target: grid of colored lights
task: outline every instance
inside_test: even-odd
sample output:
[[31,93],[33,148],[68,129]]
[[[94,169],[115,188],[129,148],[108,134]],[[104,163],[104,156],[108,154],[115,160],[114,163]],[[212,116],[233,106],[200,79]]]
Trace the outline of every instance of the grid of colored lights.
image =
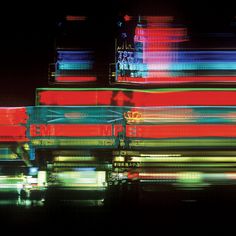
[[94,70],[94,62],[93,53],[92,51],[80,50],[81,51],[75,50],[63,50],[59,49],[57,52],[57,61],[55,64],[55,75],[54,82],[61,83],[72,83],[91,82],[95,82],[96,80],[96,76]]
[[[201,82],[199,83],[220,82],[224,83],[236,81],[235,72],[236,67],[235,66],[236,54],[234,51],[226,50],[201,50],[197,51],[185,50],[187,51],[178,50],[178,45],[187,40],[187,32],[185,28],[176,27],[172,22],[173,18],[159,17],[140,17],[136,23],[135,33],[133,43],[133,48],[125,48],[118,44],[117,51],[116,74],[116,81],[119,82],[145,84],[186,83]],[[124,44],[125,39],[121,40],[121,44]]]

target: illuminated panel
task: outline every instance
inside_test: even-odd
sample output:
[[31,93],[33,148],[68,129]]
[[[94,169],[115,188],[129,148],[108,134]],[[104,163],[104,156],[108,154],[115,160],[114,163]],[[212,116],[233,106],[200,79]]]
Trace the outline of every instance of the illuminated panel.
[[104,105],[127,106],[186,106],[231,106],[236,105],[236,89],[207,89],[209,88],[201,89],[197,89],[193,88],[189,89],[170,89],[148,90],[108,89],[99,90],[77,89],[37,89],[37,105],[50,105],[73,106]]
[[103,124],[97,125],[79,125],[75,124],[71,125],[60,124],[52,125],[46,125],[43,124],[39,125],[31,125],[30,128],[30,136],[35,137],[49,136],[58,137],[93,137],[102,136],[100,137],[107,136],[112,136],[112,125],[101,125]]
[[[154,64],[158,61],[159,62],[165,63],[168,59],[173,59],[173,62],[184,65],[180,63],[187,62],[191,64],[189,65],[199,65],[202,69],[204,65],[213,63],[215,65],[222,65],[225,63],[229,63],[233,63],[236,59],[236,52],[234,51],[180,51],[176,49],[169,51],[149,51],[145,53],[147,54],[143,54],[140,52],[136,52],[135,56],[140,59],[141,58],[145,55],[143,59],[144,63],[147,63]],[[203,64],[198,64],[201,63]]]
[[222,124],[212,125],[214,124],[208,125],[204,124],[198,125],[192,125],[187,124],[183,125],[129,125],[126,128],[126,136],[130,138],[171,138],[198,137],[236,137],[236,125],[226,125]]
[[234,172],[229,172],[223,171],[221,172],[217,171],[213,173],[193,171],[174,171],[155,173],[157,172],[145,172],[141,171],[143,172],[128,172],[127,177],[128,180],[140,180],[141,184],[142,182],[161,183],[173,184],[177,187],[179,186],[186,187],[201,187],[213,185],[235,185],[235,176],[236,176]]
[[[178,70],[182,73],[183,67],[190,68],[196,67],[196,64],[188,66],[187,67],[185,62],[182,67],[179,63],[176,63],[178,56],[177,47],[179,43],[187,41],[187,32],[185,28],[179,27],[175,27],[171,22],[173,19],[162,17],[153,17],[139,16],[138,20],[136,23],[135,33],[133,43],[134,48],[130,48],[128,49],[121,44],[125,45],[124,41],[117,47],[118,56],[116,66],[116,81],[121,82],[121,77],[140,78],[145,78],[160,77],[173,76],[169,71]],[[149,83],[148,79],[145,83]]]
[[93,59],[93,53],[92,51],[80,50],[81,51],[73,50],[70,51],[66,50],[58,50],[57,53],[57,61],[59,62],[63,61],[64,62],[74,62],[78,61],[89,60]]
[[123,107],[117,106],[39,106],[32,109],[28,108],[30,112],[29,123],[34,124],[76,124],[80,123],[85,124],[114,124],[114,131],[115,135],[122,131],[122,127],[117,127],[125,123],[132,124],[142,124],[146,123],[150,124],[183,123],[231,123],[236,121],[236,107],[232,106],[193,106],[150,107],[133,107],[127,106]]
[[9,125],[26,124],[27,122],[28,117],[27,113],[26,108],[21,107],[19,108],[15,108],[4,107],[0,108],[0,125]]
[[[164,59],[169,57],[175,55],[177,60],[183,62],[187,62],[191,61],[193,62],[197,60],[198,61],[206,61],[204,62],[213,61],[226,61],[231,62],[235,60],[236,58],[236,53],[235,51],[217,50],[204,50],[188,51],[190,50],[183,51],[176,49],[172,50],[174,51],[157,51],[148,53],[149,59],[160,58]],[[136,55],[138,55],[138,56],[142,55],[141,53]]]
[[125,46],[126,42],[122,34],[121,35],[121,43],[117,46],[116,78],[116,82],[156,84],[164,84],[169,83],[173,84],[198,82],[203,83],[208,82],[223,82],[221,83],[235,82],[235,70],[236,52],[227,50],[208,50],[188,51],[178,50],[178,46],[180,42],[187,41],[187,32],[186,28],[178,27],[172,23],[173,18],[169,19],[164,17],[159,17],[139,16],[136,24],[132,47]]
[[171,180],[175,180],[179,182],[180,183],[199,183],[204,180],[205,181],[213,182],[218,181],[216,182],[221,181],[229,179],[233,179],[235,175],[235,173],[224,173],[208,173],[188,171],[182,172],[184,171],[179,171],[181,172],[167,172],[163,173],[147,172],[128,172],[127,177],[132,180],[133,179],[150,179]]
[[0,160],[1,160],[17,159],[18,157],[18,155],[12,151],[11,150],[10,148],[1,148],[0,146]]
[[157,71],[160,70],[165,70],[167,69],[176,71],[181,70],[179,71],[186,70],[235,70],[236,68],[235,62],[197,62],[193,63],[189,62],[190,63],[172,63],[169,65],[170,64],[162,63],[161,65],[153,64],[149,64],[148,67],[149,70],[153,70]]
[[[193,163],[191,162],[197,163],[195,162],[204,163],[208,162],[219,163],[235,163],[236,161],[236,157],[224,156],[208,156],[204,157],[198,156],[185,156],[177,155],[173,157],[169,157],[168,155],[164,156],[158,156],[158,153],[156,156],[154,155],[150,157],[149,156],[141,157],[134,156],[129,158],[128,162],[140,162],[140,163],[144,162],[144,163],[148,162],[153,163],[151,162],[160,163],[185,163],[183,162],[189,163]],[[115,157],[114,160],[116,162],[124,162],[124,158],[122,157]]]
[[174,147],[189,147],[194,148],[205,147],[209,148],[210,147],[235,147],[236,145],[236,139],[234,138],[221,138],[217,137],[219,138],[188,138],[182,139],[184,138],[166,139],[140,139],[130,140],[129,145],[130,148],[146,148],[169,147],[167,148]]
[[88,124],[95,124],[100,123],[98,124],[108,123],[110,124],[124,119],[123,115],[124,111],[122,107],[92,106],[84,106],[76,107],[62,106],[64,107],[58,106],[53,107],[51,106],[43,106],[39,107],[34,107],[32,113],[30,117],[30,123],[35,124],[44,124],[48,123],[52,124],[56,123],[65,124],[77,123]]
[[124,117],[127,124],[144,124],[146,123],[151,124],[155,124],[160,123],[158,124],[177,123],[199,123],[197,124],[204,123],[231,123],[235,122],[236,115],[235,111],[235,107],[227,106],[228,107],[223,106],[219,107],[215,106],[199,106],[201,107],[193,106],[195,107],[187,106],[178,106],[174,107],[134,107],[124,113]]
[[111,103],[112,91],[101,91],[101,95],[103,96],[99,96],[99,92],[95,91],[83,91],[77,90],[79,91],[73,90],[60,90],[42,91],[38,93],[39,103],[42,105],[94,105],[108,105]]
[[96,81],[96,77],[94,76],[57,76],[55,79],[56,82],[73,82],[71,83],[76,82],[92,82]]
[[99,138],[91,139],[93,138],[75,139],[70,138],[64,139],[58,139],[60,138],[54,139],[45,138],[43,139],[31,139],[31,142],[33,146],[37,146],[46,148],[49,147],[59,147],[63,146],[70,147],[82,147],[80,146],[89,147],[108,147],[106,148],[113,147],[117,147],[117,145],[114,139],[110,138],[111,139],[97,139]]
[[128,179],[169,179],[176,180],[178,177],[178,173],[141,173],[135,172],[137,173],[128,172]]
[[94,69],[94,55],[93,51],[77,50],[58,50],[57,53],[57,61],[55,64],[55,71],[54,82],[61,83],[72,83],[89,82],[93,82],[97,80]]
[[54,162],[92,162],[96,161],[96,158],[93,156],[55,156],[54,158]]
[[0,176],[0,189],[18,189],[22,188],[23,185],[25,180],[25,176]]
[[158,27],[146,28],[136,27],[135,32],[135,42],[146,42],[150,43],[151,42],[158,42],[158,43],[162,42],[169,43],[178,42],[182,42],[184,41],[184,37],[186,37],[186,29],[184,28],[178,28],[162,27]]
[[60,187],[61,186],[68,187],[87,187],[91,188],[98,187],[105,187],[107,186],[106,179],[106,172],[104,171],[97,171],[93,170],[90,168],[77,168],[80,170],[76,171],[64,171],[59,173],[55,173],[56,178],[59,182]]
[[59,62],[61,63],[57,63],[57,66],[59,71],[62,70],[88,70],[92,69],[92,64],[88,62]]
[[22,126],[10,125],[12,126],[3,125],[5,126],[0,126],[0,141],[3,142],[21,142],[28,141],[28,138],[26,136],[26,127]]

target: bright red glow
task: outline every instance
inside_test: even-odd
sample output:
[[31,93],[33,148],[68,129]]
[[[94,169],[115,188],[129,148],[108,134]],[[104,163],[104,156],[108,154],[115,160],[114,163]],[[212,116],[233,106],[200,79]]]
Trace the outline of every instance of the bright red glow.
[[97,80],[95,76],[58,76],[60,77],[56,77],[55,80],[57,82],[93,82]]
[[163,180],[161,179],[166,180],[173,180],[177,179],[177,173],[164,173],[148,172],[141,173],[137,172],[128,172],[127,177],[129,177],[127,178],[131,180],[140,179],[158,179]]
[[166,83],[173,83],[171,84],[180,83],[184,83],[203,82],[236,82],[236,77],[234,76],[194,76],[188,77],[190,76],[182,77],[148,77],[144,78],[140,77],[128,77],[118,76],[117,81],[120,82],[147,83],[159,84]]
[[40,124],[38,125],[31,125],[30,128],[30,135],[33,137],[45,136],[62,137],[92,137],[103,136],[101,137],[108,136],[112,136],[112,125],[105,125],[101,124],[93,125],[85,125],[71,124],[67,125],[63,124],[48,125]]
[[28,118],[26,108],[0,108],[0,124],[3,125],[11,125],[24,124],[26,123]]
[[126,136],[130,138],[182,138],[187,137],[185,138],[198,137],[236,137],[236,125],[218,124],[197,124],[195,125],[186,124],[182,125],[130,125],[126,126]]
[[[147,17],[145,16],[140,18],[144,20],[144,22],[136,25],[135,31],[134,42],[138,42],[142,44],[143,62],[144,63],[150,62],[149,52],[165,51],[165,52],[169,51],[176,50],[178,43],[187,41],[188,40],[187,36],[187,32],[186,28],[180,27],[176,27],[172,22],[174,17]],[[166,61],[169,62],[174,59],[171,57],[166,59],[162,58],[160,62]],[[159,58],[155,58],[155,61],[151,59],[154,64],[158,63]]]
[[7,142],[19,142],[28,141],[28,138],[26,136],[26,127],[22,126],[17,126],[13,125],[9,126],[5,125],[4,126],[0,126],[0,141]]
[[68,15],[67,17],[66,15],[66,20],[69,21],[83,21],[87,19],[87,17],[85,16],[78,16]]
[[131,20],[131,16],[130,16],[126,14],[124,17],[125,22],[126,21],[130,21]]
[[132,173],[133,172],[128,172],[127,176],[129,180],[130,179],[138,179],[139,177],[139,173],[138,172]]
[[177,173],[162,173],[150,172],[138,173],[138,172],[136,173],[128,172],[128,179],[158,179],[163,180],[161,179],[166,180],[174,180],[178,178]]
[[187,105],[192,106],[198,105],[215,106],[219,106],[236,105],[236,91],[232,90],[227,91],[221,90],[205,90],[201,91],[197,90],[190,90],[184,91],[184,90],[152,92],[138,91],[111,91],[104,91],[100,90],[96,91],[77,91],[49,90],[47,91],[39,91],[38,94],[39,101],[38,101],[40,105],[61,105],[70,106],[79,105],[83,106],[90,105],[96,105],[135,106],[183,106]]
[[176,42],[181,42],[186,40],[183,37],[187,36],[187,33],[185,28],[178,28],[162,27],[144,28],[136,27],[135,32],[135,41],[138,42],[148,42],[147,46],[146,44],[145,46],[149,47],[149,43],[154,42],[158,43],[162,42],[166,43],[171,42],[171,43]]
[[171,23],[173,20],[173,16],[142,16],[143,19],[147,21],[147,24],[152,23],[160,23],[165,25]]

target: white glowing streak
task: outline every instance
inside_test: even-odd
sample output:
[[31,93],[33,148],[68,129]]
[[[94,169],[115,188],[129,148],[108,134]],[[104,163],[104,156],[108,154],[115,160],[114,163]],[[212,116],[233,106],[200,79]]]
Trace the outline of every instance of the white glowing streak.
[[180,154],[142,154],[139,156],[152,157],[178,157],[182,155]]
[[120,118],[119,118],[108,121],[108,123],[109,123],[116,121],[124,119],[122,118],[124,117]]
[[49,112],[58,114],[62,114],[60,111],[50,110],[49,111]]
[[48,115],[45,117],[64,117],[63,114],[58,114],[60,115]]
[[48,121],[48,123],[49,123],[62,120],[65,118],[63,117],[61,118],[59,118]]
[[121,115],[123,114],[120,112],[115,111],[111,110],[108,111]]

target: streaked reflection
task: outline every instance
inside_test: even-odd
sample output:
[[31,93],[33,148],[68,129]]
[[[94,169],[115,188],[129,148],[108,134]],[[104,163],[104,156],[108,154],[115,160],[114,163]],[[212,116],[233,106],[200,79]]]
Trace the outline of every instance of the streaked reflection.
[[[48,206],[57,206],[61,203],[71,203],[94,206],[109,206],[123,195],[129,204],[143,198],[143,194],[164,192],[168,187],[175,192],[182,191],[205,191],[217,187],[229,186],[236,189],[236,88],[226,86],[236,82],[236,53],[235,49],[219,48],[194,49],[184,47],[189,39],[186,27],[176,24],[172,16],[143,16],[135,17],[126,15],[119,24],[120,36],[116,40],[115,71],[111,71],[112,82],[110,87],[95,87],[94,82],[101,77],[99,63],[95,61],[96,54],[92,47],[79,47],[75,48],[63,47],[56,48],[54,61],[49,76],[49,81],[54,87],[36,89],[36,106],[20,107],[0,107],[0,204],[15,204],[21,207]],[[86,23],[88,17],[71,15],[64,18],[68,24],[81,22]],[[72,87],[82,83],[91,83],[87,88]],[[126,26],[132,22],[132,29],[122,28],[122,23]],[[180,87],[188,82],[189,87]],[[130,88],[123,88],[127,82]],[[207,87],[205,83],[210,83],[211,87]],[[59,87],[64,84],[71,87]],[[135,84],[143,87],[131,87]],[[143,89],[147,85],[152,85],[148,88]],[[219,87],[219,82],[225,86]],[[178,85],[170,89],[173,84]]]

